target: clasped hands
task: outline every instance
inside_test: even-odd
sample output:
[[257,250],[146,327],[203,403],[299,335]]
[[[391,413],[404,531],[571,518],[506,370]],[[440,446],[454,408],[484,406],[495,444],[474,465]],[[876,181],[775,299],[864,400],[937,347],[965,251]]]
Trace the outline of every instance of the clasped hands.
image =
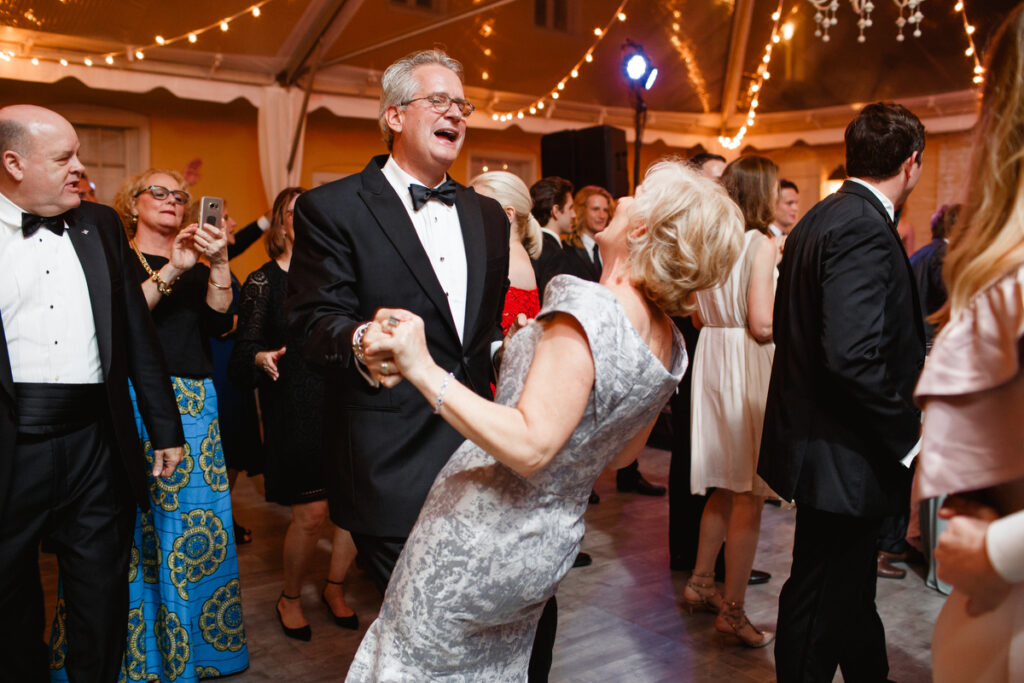
[[423,320],[409,311],[402,309],[380,308],[365,333],[362,342],[365,365],[368,373],[386,388],[392,388],[405,379],[410,379],[418,372],[422,372],[431,366],[433,362],[426,344]]
[[989,525],[999,517],[994,509],[960,496],[948,496],[938,513],[939,517],[948,520],[947,527],[939,537],[934,556],[938,566],[937,577],[951,584],[968,598],[966,608],[969,616],[975,617],[995,609],[1010,594],[1011,586],[993,568],[987,552],[986,536]]

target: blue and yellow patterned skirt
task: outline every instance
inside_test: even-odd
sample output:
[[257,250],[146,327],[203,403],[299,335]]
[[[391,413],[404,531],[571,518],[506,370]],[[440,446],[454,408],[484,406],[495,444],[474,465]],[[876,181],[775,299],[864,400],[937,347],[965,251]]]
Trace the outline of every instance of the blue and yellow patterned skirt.
[[[171,377],[187,442],[184,458],[170,479],[150,479],[150,512],[138,512],[129,570],[129,604],[127,645],[120,681],[192,681],[244,671],[248,664],[228,480],[219,431],[216,395],[212,381]],[[51,643],[53,654],[51,681],[67,680],[63,669],[63,602],[60,598]],[[152,464],[153,450],[137,407],[134,389],[131,395],[147,461]]]

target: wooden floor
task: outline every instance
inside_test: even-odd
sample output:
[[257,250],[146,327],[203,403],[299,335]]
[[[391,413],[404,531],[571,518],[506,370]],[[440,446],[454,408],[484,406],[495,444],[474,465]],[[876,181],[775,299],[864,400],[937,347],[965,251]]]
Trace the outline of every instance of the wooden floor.
[[[559,623],[551,680],[565,683],[704,681],[773,681],[774,677],[772,647],[754,651],[720,641],[713,631],[713,618],[706,614],[689,614],[680,605],[686,574],[668,570],[667,529],[667,499],[616,493],[613,474],[604,473],[596,486],[602,502],[589,508],[583,548],[595,558],[593,566],[572,570],[559,588]],[[313,630],[313,642],[303,643],[284,638],[273,610],[281,587],[281,546],[289,518],[289,509],[262,501],[261,478],[239,479],[233,498],[236,517],[253,530],[254,542],[238,548],[246,627],[251,663],[247,671],[229,678],[234,683],[265,681],[342,681],[362,635],[333,625],[319,599],[330,550],[326,532],[312,565],[303,594],[305,612]],[[892,679],[905,683],[930,680],[929,636],[944,597],[924,586],[922,578],[911,572],[904,581],[878,580],[878,608],[885,625]],[[795,512],[767,506],[755,566],[773,573],[770,583],[749,589],[746,610],[754,624],[774,629],[778,595],[789,569]],[[348,577],[348,599],[365,629],[379,610],[380,596],[362,572],[353,567]],[[641,456],[641,469],[653,482],[666,483],[669,457],[666,451],[647,449]],[[44,555],[43,574],[47,590],[48,614],[52,614],[56,563]]]

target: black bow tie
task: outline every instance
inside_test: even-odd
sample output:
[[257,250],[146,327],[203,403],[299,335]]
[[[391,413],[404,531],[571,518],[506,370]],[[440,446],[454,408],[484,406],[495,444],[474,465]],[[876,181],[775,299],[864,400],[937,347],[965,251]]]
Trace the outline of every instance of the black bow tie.
[[456,184],[452,179],[448,179],[436,188],[428,188],[424,186],[416,184],[410,184],[409,188],[412,197],[413,205],[413,210],[417,211],[431,199],[437,199],[449,206],[454,205],[456,198]]
[[61,214],[56,216],[46,217],[28,213],[22,213],[22,230],[24,237],[31,237],[39,228],[43,227],[49,230],[58,236],[62,236],[65,229],[65,222],[69,217],[67,213]]

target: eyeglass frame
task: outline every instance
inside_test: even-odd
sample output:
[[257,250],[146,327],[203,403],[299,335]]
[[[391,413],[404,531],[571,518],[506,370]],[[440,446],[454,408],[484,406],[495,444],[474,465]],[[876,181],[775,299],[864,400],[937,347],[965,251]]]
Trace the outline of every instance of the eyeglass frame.
[[[171,190],[161,185],[150,185],[138,191],[132,198],[137,198],[148,191],[157,201],[162,201],[170,197],[174,197],[176,204],[183,206],[187,205],[191,198],[190,194],[186,191],[182,190]],[[154,187],[167,193],[163,198],[157,197],[153,192]],[[179,200],[179,196],[177,193],[184,195],[184,200]]]
[[[460,115],[464,118],[468,118],[477,109],[469,100],[461,98],[454,98],[446,93],[430,93],[432,94],[414,98],[401,102],[399,106],[406,107],[414,102],[422,100],[426,100],[430,101],[430,105],[434,112],[440,114],[446,114],[451,108],[452,104],[458,105]],[[434,99],[448,100],[447,106],[443,109],[439,109],[441,102],[435,103]],[[468,112],[463,111],[466,107],[470,108]]]

